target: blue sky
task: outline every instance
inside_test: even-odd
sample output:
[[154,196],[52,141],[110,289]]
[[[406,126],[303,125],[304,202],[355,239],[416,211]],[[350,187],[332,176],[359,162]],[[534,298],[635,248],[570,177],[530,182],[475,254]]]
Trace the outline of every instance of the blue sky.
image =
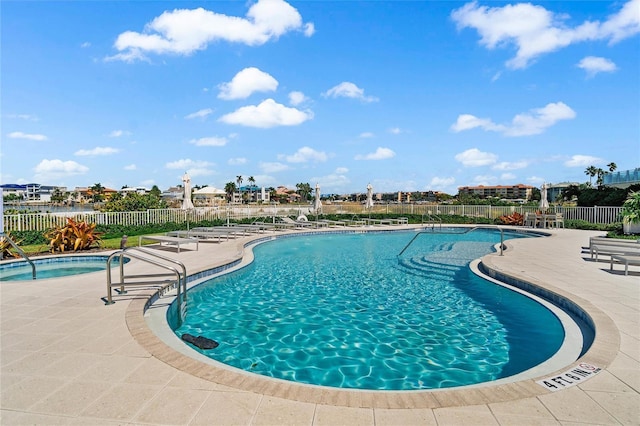
[[539,186],[544,182],[589,181],[584,172],[587,166],[603,167],[614,161],[620,171],[640,167],[640,1],[489,2],[423,1],[258,1],[195,2],[3,1],[1,7],[1,184],[37,182],[44,185],[89,186],[98,183],[117,190],[125,185],[166,188],[180,184],[182,175],[188,171],[194,184],[224,188],[225,183],[253,176],[258,186],[293,186],[297,183],[319,184],[323,193],[365,192],[369,182],[376,192],[435,190],[456,194],[458,186],[526,184]]

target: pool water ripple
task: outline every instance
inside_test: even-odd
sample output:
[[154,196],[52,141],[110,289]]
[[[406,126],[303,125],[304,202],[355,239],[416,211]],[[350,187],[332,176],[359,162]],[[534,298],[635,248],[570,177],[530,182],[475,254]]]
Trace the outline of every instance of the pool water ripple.
[[262,375],[305,383],[348,388],[400,390],[460,386],[493,380],[522,371],[543,361],[556,351],[562,342],[563,332],[556,317],[544,307],[522,296],[478,278],[466,267],[471,260],[491,251],[499,236],[491,232],[479,231],[462,236],[440,235],[418,239],[399,262],[396,255],[414,234],[408,233],[377,235],[349,234],[291,238],[255,246],[255,262],[239,271],[213,279],[190,290],[187,320],[176,332],[207,336],[219,342],[219,348],[201,352],[220,362]]

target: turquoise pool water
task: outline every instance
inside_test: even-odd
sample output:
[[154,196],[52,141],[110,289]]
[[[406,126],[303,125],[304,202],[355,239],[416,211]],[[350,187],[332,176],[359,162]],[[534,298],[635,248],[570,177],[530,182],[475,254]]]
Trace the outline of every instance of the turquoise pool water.
[[[310,235],[276,240],[254,247],[255,261],[247,267],[208,281],[189,290],[187,315],[184,323],[174,331],[179,336],[185,333],[211,338],[220,344],[217,348],[200,352],[213,359],[256,374],[304,383],[346,388],[398,390],[447,388],[490,381],[522,372],[548,359],[562,344],[564,332],[559,320],[545,307],[526,297],[477,277],[468,267],[470,261],[490,252],[500,240],[500,234],[490,230],[479,230],[463,234],[421,234],[402,255],[397,256],[416,232]],[[508,238],[520,238],[524,234],[508,234]]]
[[[106,269],[107,256],[60,256],[42,259],[32,259],[36,267],[36,275],[37,279],[53,278],[86,273],[99,271]],[[32,280],[33,278],[31,265],[26,261],[19,261],[0,264],[0,281],[9,281]]]

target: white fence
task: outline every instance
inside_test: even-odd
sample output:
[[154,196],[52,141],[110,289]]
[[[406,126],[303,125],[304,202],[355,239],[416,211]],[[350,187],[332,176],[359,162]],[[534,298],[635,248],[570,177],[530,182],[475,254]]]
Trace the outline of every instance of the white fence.
[[[170,222],[181,223],[197,222],[205,220],[233,220],[254,218],[273,219],[278,216],[297,216],[301,214],[315,216],[310,205],[252,205],[251,206],[205,207],[186,210],[178,209],[163,209],[127,212],[93,212],[63,213],[36,213],[4,215],[4,231],[44,231],[56,226],[65,226],[67,217],[72,217],[76,220],[105,225],[137,226]],[[454,215],[493,219],[516,212],[522,214],[536,211],[537,207],[474,205],[392,204],[377,204],[367,211],[361,204],[351,203],[342,203],[322,206],[322,214],[357,215],[375,214],[420,215],[426,220],[431,216]],[[563,213],[565,220],[581,220],[598,224],[606,224],[621,221],[621,207],[571,207],[551,206],[550,213]]]

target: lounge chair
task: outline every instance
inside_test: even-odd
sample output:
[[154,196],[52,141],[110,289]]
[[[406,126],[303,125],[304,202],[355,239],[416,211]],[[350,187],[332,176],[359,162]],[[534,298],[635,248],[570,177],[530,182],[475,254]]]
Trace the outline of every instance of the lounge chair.
[[309,221],[300,221],[294,220],[288,217],[279,217],[280,221],[293,227],[300,228],[312,227],[313,223]]
[[286,223],[294,226],[299,228],[322,227],[327,227],[328,225],[327,223],[318,221],[297,221],[299,220],[294,221],[294,220],[288,217],[281,217],[280,220],[284,223]]
[[327,227],[341,226],[345,226],[348,224],[344,221],[339,221],[324,219],[323,219],[316,221],[319,223],[326,224]]
[[524,221],[524,225],[525,227],[529,227],[536,228],[539,222],[538,223],[539,220],[536,214],[530,212],[526,212],[525,215]]

